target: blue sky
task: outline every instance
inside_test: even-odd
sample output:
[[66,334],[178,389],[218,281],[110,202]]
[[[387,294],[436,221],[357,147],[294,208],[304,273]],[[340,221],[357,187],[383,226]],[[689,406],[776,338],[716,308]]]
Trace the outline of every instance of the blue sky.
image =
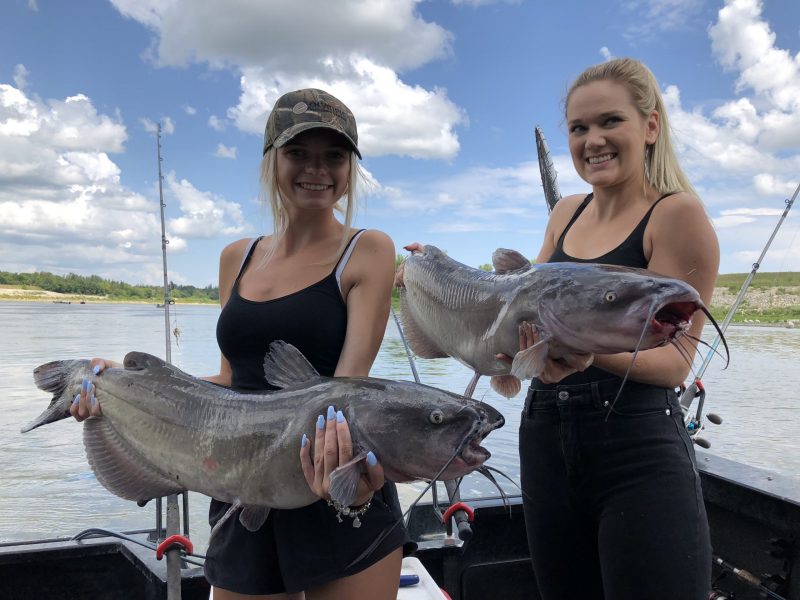
[[[604,3],[468,0],[386,1],[322,0],[5,0],[0,11],[0,270],[90,274],[137,283],[160,283],[162,277],[155,128],[161,122],[170,279],[200,286],[216,283],[218,254],[229,241],[271,230],[269,215],[258,205],[258,168],[265,117],[279,94],[302,87],[322,87],[343,100],[357,115],[364,166],[372,184],[357,216],[356,225],[384,230],[400,248],[411,241],[435,244],[459,261],[475,266],[488,262],[495,247],[514,248],[531,257],[539,251],[547,215],[536,163],[533,127],[539,124],[548,139],[564,195],[589,189],[574,173],[567,149],[561,102],[569,82],[584,68],[612,56],[631,56],[646,62],[656,74],[668,105],[683,164],[706,205],[721,241],[723,273],[750,271],[800,178],[800,3],[795,0],[613,0]],[[800,271],[800,206],[791,212],[760,270]]]

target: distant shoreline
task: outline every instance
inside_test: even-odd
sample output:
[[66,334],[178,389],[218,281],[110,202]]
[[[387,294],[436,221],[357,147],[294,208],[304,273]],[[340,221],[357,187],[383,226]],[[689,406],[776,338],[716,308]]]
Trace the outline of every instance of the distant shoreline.
[[[0,302],[23,302],[69,304],[131,304],[156,306],[162,304],[156,300],[112,299],[103,296],[81,296],[70,294],[66,294],[44,290],[35,290],[0,286]],[[204,302],[177,300],[174,302],[181,305],[218,306],[218,301]]]
[[[162,303],[152,300],[139,300],[131,299],[117,300],[99,296],[78,296],[49,291],[6,287],[0,287],[0,302],[20,302],[70,304],[124,304],[157,306]],[[794,317],[789,318],[760,313],[746,303],[738,313],[735,320],[730,325],[790,328],[800,328],[800,318]],[[754,293],[756,307],[762,306],[766,308],[774,302],[783,308],[800,307],[797,303],[797,295],[781,293],[774,290],[761,290]],[[732,294],[723,288],[716,288],[714,298],[721,301],[716,306],[712,305],[711,309],[718,321],[722,320],[718,313],[724,314],[731,306]],[[218,306],[217,302],[204,302],[176,299],[173,306]]]

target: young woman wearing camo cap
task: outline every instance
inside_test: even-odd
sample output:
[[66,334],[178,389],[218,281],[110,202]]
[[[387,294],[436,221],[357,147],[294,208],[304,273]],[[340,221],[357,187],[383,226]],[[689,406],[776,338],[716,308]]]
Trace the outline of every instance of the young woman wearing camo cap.
[[[339,99],[317,88],[289,92],[278,99],[266,122],[261,170],[262,193],[271,208],[274,226],[271,235],[239,240],[225,247],[220,256],[219,283],[221,310],[216,332],[221,354],[220,372],[205,379],[240,391],[273,389],[264,380],[263,359],[272,341],[282,340],[296,346],[322,376],[368,376],[382,340],[390,308],[395,252],[391,239],[381,231],[351,228],[360,171],[357,126],[352,112]],[[333,506],[327,501],[331,471],[352,457],[348,426],[341,412],[332,407],[308,428],[316,433],[298,440],[298,456],[310,488],[321,497],[317,503],[295,510],[272,510],[259,530],[250,532],[235,517],[226,519],[210,541],[204,570],[216,600],[256,599],[283,600],[395,600],[403,552],[414,548],[404,528],[395,486],[385,481],[378,457],[369,452],[354,507]],[[99,404],[91,405],[89,391],[72,410],[78,420],[100,412]],[[212,527],[223,518],[231,505],[212,499],[208,518]],[[102,369],[112,361],[92,359]]]

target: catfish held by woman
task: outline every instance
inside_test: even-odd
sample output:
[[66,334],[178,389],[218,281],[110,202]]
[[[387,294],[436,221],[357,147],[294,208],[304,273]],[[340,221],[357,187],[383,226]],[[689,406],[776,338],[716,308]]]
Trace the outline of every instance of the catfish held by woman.
[[[434,246],[415,243],[405,247],[413,252],[399,267],[396,282],[400,288],[401,318],[410,347],[421,358],[434,358],[452,356],[476,372],[465,394],[471,396],[479,375],[490,375],[493,389],[506,397],[512,397],[520,391],[520,381],[541,375],[548,359],[558,359],[580,371],[589,366],[587,355],[638,352],[672,343],[690,363],[690,353],[681,343],[696,344],[699,340],[688,333],[694,313],[701,310],[720,331],[696,289],[682,280],[663,276],[642,269],[599,264],[566,262],[533,264],[518,252],[499,248],[492,256],[494,272],[487,272],[459,263]],[[520,350],[520,338],[534,336],[534,329],[539,340],[527,349]]]
[[490,405],[420,384],[363,377],[337,378],[321,377],[297,349],[283,342],[273,342],[264,364],[265,379],[279,390],[257,394],[236,392],[192,376],[154,356],[138,352],[127,353],[123,368],[109,368],[95,378],[88,360],[53,361],[34,370],[36,386],[53,394],[52,402],[44,412],[21,430],[25,432],[70,416],[70,406],[87,378],[94,378],[93,393],[103,407],[102,416],[84,421],[84,443],[90,465],[102,485],[117,496],[144,504],[150,499],[190,490],[232,503],[227,518],[235,514],[249,532],[261,528],[271,509],[294,509],[309,505],[320,499],[307,484],[297,456],[298,440],[311,433],[331,405],[349,422],[349,435],[356,457],[331,473],[331,499],[345,507],[353,504],[362,471],[360,465],[370,451],[380,457],[386,478],[395,482],[457,478],[481,467],[491,454],[480,445],[485,436],[505,423],[501,414]]

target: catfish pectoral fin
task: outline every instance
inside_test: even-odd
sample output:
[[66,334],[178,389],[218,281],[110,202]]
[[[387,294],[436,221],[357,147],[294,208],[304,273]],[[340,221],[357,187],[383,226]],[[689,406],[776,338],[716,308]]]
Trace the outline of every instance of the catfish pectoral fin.
[[406,339],[411,350],[418,356],[422,358],[445,358],[450,356],[447,353],[440,349],[437,344],[426,335],[423,330],[413,317],[407,299],[407,292],[404,288],[400,288],[400,296],[401,320]]
[[341,465],[332,471],[330,478],[330,484],[329,493],[332,500],[339,503],[344,506],[349,506],[353,504],[356,498],[358,485],[361,475],[361,463],[367,456],[367,452],[361,452],[345,464]]
[[230,506],[226,512],[214,525],[211,530],[209,537],[209,542],[211,541],[221,528],[227,520],[233,516],[242,506],[240,502],[237,500]]
[[511,370],[511,374],[522,380],[527,380],[537,376],[543,371],[546,359],[548,354],[549,346],[546,339],[542,339],[534,345],[527,349],[519,352],[513,358]]
[[270,511],[270,507],[258,506],[245,506],[240,513],[239,518],[240,523],[249,531],[256,531],[261,528],[266,521]]
[[88,460],[99,482],[107,489],[119,497],[140,502],[185,491],[185,488],[146,460],[119,436],[109,421],[103,417],[92,417],[85,421],[83,427],[83,440]]
[[519,378],[513,375],[497,375],[490,378],[490,385],[493,390],[499,394],[507,398],[511,398],[517,395],[521,389],[521,382]]

